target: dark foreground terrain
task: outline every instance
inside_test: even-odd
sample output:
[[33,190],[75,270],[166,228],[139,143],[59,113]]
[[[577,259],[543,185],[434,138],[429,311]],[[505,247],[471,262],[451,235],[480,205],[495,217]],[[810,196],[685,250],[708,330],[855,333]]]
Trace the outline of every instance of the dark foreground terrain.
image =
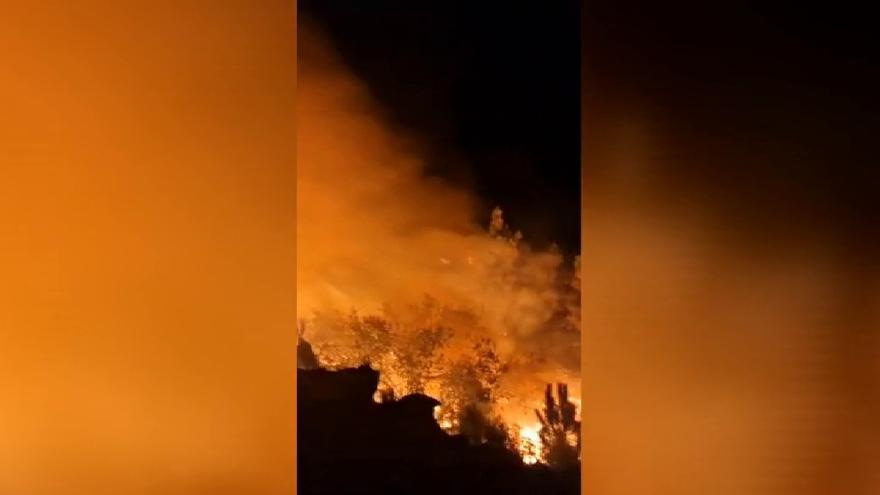
[[525,466],[517,454],[498,446],[469,444],[463,437],[447,435],[433,419],[433,408],[440,403],[422,394],[409,395],[392,402],[375,403],[373,399],[379,380],[378,371],[365,367],[335,371],[320,369],[299,369],[297,378],[298,426],[298,493],[302,495],[325,494],[341,495],[356,494],[579,494],[579,470],[554,471],[544,466]]

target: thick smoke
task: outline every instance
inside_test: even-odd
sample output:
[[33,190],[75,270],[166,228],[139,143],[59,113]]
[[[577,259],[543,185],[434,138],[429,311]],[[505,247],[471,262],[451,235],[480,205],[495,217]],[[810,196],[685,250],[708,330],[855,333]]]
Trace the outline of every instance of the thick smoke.
[[[423,174],[424,153],[415,137],[392,127],[370,96],[368,90],[345,69],[326,42],[314,29],[300,28],[298,129],[298,318],[307,320],[317,313],[333,311],[395,316],[405,320],[427,295],[445,309],[442,324],[453,328],[450,349],[464,348],[470,340],[481,336],[491,338],[505,357],[529,356],[509,371],[507,386],[515,396],[534,401],[541,401],[544,382],[564,380],[579,386],[580,328],[553,323],[560,308],[576,308],[580,301],[571,288],[572,269],[558,252],[531,252],[517,234],[510,232],[497,212],[491,225],[476,225],[478,200],[470,193]],[[331,347],[336,336],[325,327],[307,325],[305,337],[320,351]]]

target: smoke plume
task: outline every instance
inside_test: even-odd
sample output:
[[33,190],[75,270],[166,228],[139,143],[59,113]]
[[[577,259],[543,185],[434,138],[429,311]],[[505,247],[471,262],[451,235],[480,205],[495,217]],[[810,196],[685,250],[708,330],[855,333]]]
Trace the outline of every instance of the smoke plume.
[[[572,266],[566,266],[560,253],[530,251],[520,235],[508,228],[498,210],[491,225],[476,225],[479,201],[470,191],[462,190],[424,174],[425,151],[416,137],[392,126],[361,83],[340,62],[329,45],[313,26],[300,28],[298,132],[298,256],[297,260],[298,318],[307,319],[318,313],[330,311],[385,315],[392,313],[405,320],[427,296],[445,309],[438,318],[454,331],[450,348],[464,347],[474,337],[492,338],[503,356],[531,356],[510,370],[507,386],[513,395],[540,402],[545,382],[566,380],[579,388],[580,334],[570,326],[567,331],[553,321],[560,308],[577,308],[579,300],[571,295]],[[307,328],[305,336],[319,351],[329,348],[337,336],[324,327]]]

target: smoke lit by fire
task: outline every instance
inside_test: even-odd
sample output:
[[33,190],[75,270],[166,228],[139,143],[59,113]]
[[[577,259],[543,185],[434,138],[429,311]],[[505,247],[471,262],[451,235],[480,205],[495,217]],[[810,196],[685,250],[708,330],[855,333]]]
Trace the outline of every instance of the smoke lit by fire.
[[355,365],[366,359],[382,371],[383,386],[399,395],[419,389],[443,401],[438,419],[447,429],[456,430],[463,404],[455,400],[460,389],[471,385],[492,396],[480,409],[479,414],[499,418],[523,439],[539,445],[534,411],[542,406],[546,383],[567,382],[579,402],[580,376],[580,317],[577,267],[556,250],[538,251],[528,248],[524,235],[509,228],[501,210],[496,208],[489,226],[474,222],[480,211],[475,195],[423,175],[423,152],[416,141],[390,126],[370,98],[367,90],[346,71],[316,32],[301,28],[298,101],[297,311],[306,337],[324,366]]

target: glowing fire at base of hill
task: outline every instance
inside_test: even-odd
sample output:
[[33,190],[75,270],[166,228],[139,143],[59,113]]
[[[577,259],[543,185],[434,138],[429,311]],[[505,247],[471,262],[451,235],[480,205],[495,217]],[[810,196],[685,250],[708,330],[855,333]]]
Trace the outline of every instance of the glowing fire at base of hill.
[[[376,403],[392,401],[411,393],[423,393],[439,400],[442,404],[434,410],[434,417],[440,427],[449,434],[462,434],[472,442],[500,444],[519,454],[525,464],[552,463],[549,458],[557,459],[545,444],[569,445],[573,452],[580,451],[578,438],[580,397],[569,397],[565,383],[571,383],[576,395],[580,381],[576,374],[562,370],[533,368],[531,362],[513,361],[497,355],[491,342],[471,347],[462,344],[471,341],[466,338],[460,342],[442,333],[430,332],[424,334],[432,339],[413,339],[410,331],[384,316],[361,316],[355,313],[345,316],[338,313],[334,316],[316,317],[301,324],[301,335],[311,333],[317,337],[310,363],[329,369],[352,368],[368,363],[380,373],[379,386],[373,397]],[[557,382],[557,395],[553,394],[552,382]]]
[[542,445],[540,437],[541,424],[519,427],[519,442],[518,449],[523,461],[527,464],[535,464],[541,459],[542,453]]
[[[373,397],[376,403],[392,401],[411,393],[423,393],[439,400],[442,404],[434,410],[434,417],[440,427],[449,434],[462,434],[472,442],[486,442],[505,446],[520,455],[526,464],[547,463],[552,454],[544,444],[578,446],[577,429],[580,397],[569,397],[565,383],[572,384],[576,395],[580,382],[576,373],[558,368],[544,368],[518,356],[506,356],[499,354],[493,340],[484,338],[472,346],[467,332],[458,333],[436,322],[432,325],[416,323],[414,328],[424,328],[428,331],[413,331],[390,315],[362,316],[354,312],[349,315],[328,313],[300,322],[301,347],[308,347],[312,365],[332,369],[351,368],[367,363],[380,372],[379,386]],[[306,346],[305,334],[315,335],[314,352],[311,343]],[[553,395],[549,383],[557,382],[558,398]],[[442,324],[443,308],[430,306],[432,316],[438,308]]]
[[[444,287],[442,277],[427,286],[421,304],[401,296],[400,301],[377,308],[351,300],[347,314],[338,309],[316,307],[303,310],[313,316],[300,320],[300,338],[314,346],[315,364],[330,369],[355,367],[368,363],[380,372],[380,384],[373,400],[380,403],[418,391],[435,398],[443,404],[435,410],[435,419],[445,432],[464,435],[472,442],[502,442],[531,465],[541,461],[550,452],[542,445],[543,437],[568,433],[573,425],[563,426],[563,404],[572,424],[581,405],[577,393],[580,383],[576,357],[579,341],[579,283],[577,266],[564,268],[558,255],[552,255],[553,262],[526,276],[519,271],[532,255],[510,244],[511,237],[499,210],[495,209],[487,237],[489,253],[508,250],[511,259],[473,262],[479,266],[507,267],[499,274],[488,269],[472,275],[489,286],[463,299],[437,288]],[[545,387],[552,383],[572,385],[575,396],[561,395],[558,402],[545,394]],[[529,284],[540,286],[543,299],[528,290]],[[318,290],[308,285],[301,292],[308,294]],[[499,295],[495,282],[510,293]],[[536,424],[536,412],[546,417]],[[549,417],[555,425],[542,424]],[[565,440],[569,445],[577,445],[576,440]],[[546,406],[560,410],[547,413]]]
[[[516,432],[514,437],[516,450],[522,458],[524,463],[530,465],[536,464],[542,460],[543,452],[542,440],[540,434],[542,426],[538,421],[532,424],[512,424],[512,431]],[[435,418],[442,429],[448,433],[453,434],[458,433],[458,425],[453,421],[445,417],[442,411],[442,407],[438,407],[435,411]],[[567,438],[570,444],[576,445],[576,438]]]

